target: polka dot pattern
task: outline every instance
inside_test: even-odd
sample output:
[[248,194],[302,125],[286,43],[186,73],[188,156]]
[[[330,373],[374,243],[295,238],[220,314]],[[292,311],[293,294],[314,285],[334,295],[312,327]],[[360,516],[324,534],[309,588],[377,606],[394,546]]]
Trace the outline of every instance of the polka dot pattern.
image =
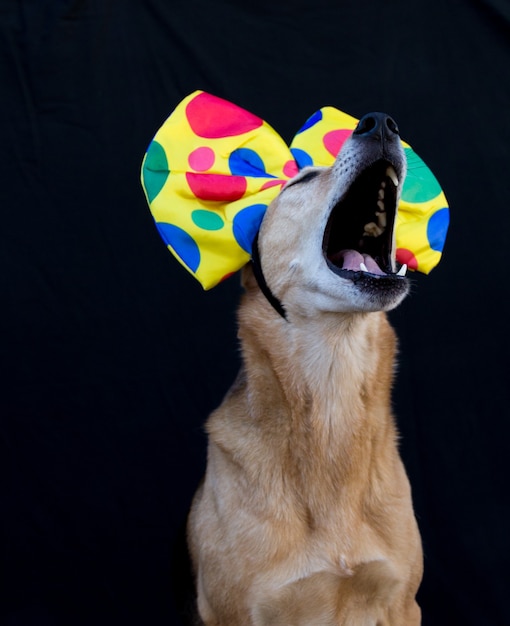
[[207,175],[188,172],[185,176],[192,193],[198,198],[202,200],[215,201],[232,201],[240,199],[246,191],[247,183],[245,177],[216,174],[209,174]]
[[411,254],[409,262],[404,260],[410,268],[421,272],[428,273],[435,267],[440,260],[444,246],[449,223],[449,211],[447,202],[443,192],[436,178],[426,164],[407,144],[404,148],[407,163],[407,175],[404,184],[399,209],[396,234],[398,253],[405,256]]
[[261,119],[229,102],[203,92],[194,92],[180,104],[154,138],[158,146],[145,159],[151,164],[161,161],[166,178],[153,185],[158,175],[151,171],[142,177],[152,213],[169,248],[203,285],[207,290],[243,266],[250,258],[252,245],[268,204],[279,192],[282,186],[312,159],[301,150],[301,165],[277,133]]
[[219,230],[223,227],[225,223],[223,218],[218,214],[213,211],[203,210],[196,210],[192,212],[191,217],[195,225],[204,230],[213,231]]
[[305,167],[313,165],[313,161],[312,157],[308,153],[301,149],[297,148],[291,148],[291,152],[297,164],[299,169],[303,169]]
[[211,169],[214,164],[215,160],[215,155],[213,150],[207,146],[203,146],[196,149],[191,152],[188,158],[188,162],[191,169],[196,171],[201,172]]
[[421,158],[410,148],[405,148],[405,154],[408,166],[408,173],[405,180],[402,192],[402,200],[414,203],[422,203],[427,202],[438,196],[441,192],[441,187],[431,171],[425,164]]
[[300,129],[297,134],[299,134],[305,131],[314,126],[323,119],[323,115],[322,110],[320,110],[311,115],[305,123]]
[[331,155],[335,158],[338,154],[342,146],[348,138],[352,135],[352,131],[347,129],[342,129],[338,130],[334,130],[329,132],[324,135],[323,142],[325,147]]
[[229,102],[202,91],[189,101],[186,107],[186,117],[191,129],[197,136],[210,139],[214,139],[241,135],[258,128],[264,123],[262,119]]
[[251,254],[252,244],[259,229],[265,212],[268,206],[264,204],[254,204],[243,209],[235,215],[233,222],[233,233],[237,242],[246,252]]
[[233,151],[229,158],[229,166],[230,170],[233,175],[243,176],[268,177],[263,160],[258,153],[251,149],[245,148],[240,148]]
[[199,247],[192,237],[184,230],[172,224],[160,222],[156,225],[162,238],[165,242],[174,252],[181,261],[191,272],[195,272],[199,266],[201,257]]
[[[149,147],[143,161],[141,178],[150,208],[161,236],[170,250],[190,273],[207,289],[227,278],[249,261],[253,243],[268,205],[290,178],[307,166],[330,166],[357,124],[357,119],[331,107],[325,107],[311,116],[296,135],[289,148],[275,131],[260,118],[231,103],[198,90],[183,100],[160,129]],[[427,273],[440,261],[448,226],[448,205],[440,186],[430,170],[408,145],[403,142],[408,163],[408,176],[405,182],[397,220],[397,259],[411,268]]]
[[271,180],[264,183],[261,188],[261,192],[263,190],[269,189],[273,187],[282,187],[286,184],[287,180]]
[[396,258],[399,263],[407,265],[409,269],[414,270],[418,270],[418,262],[416,258],[413,253],[409,250],[405,248],[397,248],[396,254]]
[[427,226],[427,236],[431,249],[441,253],[443,250],[444,245],[449,224],[449,210],[446,208],[441,208],[430,216]]
[[291,178],[295,176],[298,172],[299,170],[297,165],[295,161],[293,159],[286,162],[283,167],[283,173],[284,173],[286,177]]
[[164,148],[155,140],[151,142],[145,157],[142,168],[142,179],[149,203],[152,202],[163,188],[170,173]]

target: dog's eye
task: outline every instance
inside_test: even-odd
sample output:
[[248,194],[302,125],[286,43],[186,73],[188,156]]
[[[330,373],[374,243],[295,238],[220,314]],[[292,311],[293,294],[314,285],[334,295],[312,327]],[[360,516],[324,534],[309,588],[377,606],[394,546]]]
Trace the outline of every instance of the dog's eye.
[[302,177],[298,178],[294,181],[290,181],[285,188],[286,189],[290,188],[289,187],[300,183],[307,182],[312,179],[319,175],[319,171],[313,170],[311,170],[303,175]]

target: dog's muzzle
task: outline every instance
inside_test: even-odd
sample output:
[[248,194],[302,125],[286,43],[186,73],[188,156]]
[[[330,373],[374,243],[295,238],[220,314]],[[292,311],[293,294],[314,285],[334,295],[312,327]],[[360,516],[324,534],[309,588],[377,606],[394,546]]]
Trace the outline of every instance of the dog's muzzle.
[[361,281],[377,289],[394,288],[400,282],[405,283],[406,265],[395,271],[394,233],[399,195],[405,170],[405,163],[396,122],[389,116],[383,113],[370,113],[361,119],[351,138],[351,149],[360,154],[360,161],[364,164],[348,189],[332,208],[323,237],[323,252],[329,267],[335,274],[357,283]]

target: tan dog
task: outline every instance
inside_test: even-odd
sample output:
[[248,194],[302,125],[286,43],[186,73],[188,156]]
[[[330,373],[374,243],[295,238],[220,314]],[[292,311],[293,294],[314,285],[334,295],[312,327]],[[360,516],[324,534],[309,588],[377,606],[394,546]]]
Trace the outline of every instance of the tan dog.
[[268,208],[259,235],[260,264],[268,296],[282,306],[286,319],[271,307],[255,280],[251,265],[242,270],[245,293],[239,311],[243,367],[234,386],[208,421],[209,444],[206,477],[194,500],[187,527],[196,576],[199,614],[207,626],[417,626],[420,622],[420,610],[414,598],[422,576],[421,542],[413,513],[409,484],[398,453],[390,400],[396,339],[384,313],[398,305],[409,291],[404,268],[396,274],[394,231],[396,208],[405,174],[405,160],[394,121],[378,112],[364,117],[330,168],[307,168],[290,181]]

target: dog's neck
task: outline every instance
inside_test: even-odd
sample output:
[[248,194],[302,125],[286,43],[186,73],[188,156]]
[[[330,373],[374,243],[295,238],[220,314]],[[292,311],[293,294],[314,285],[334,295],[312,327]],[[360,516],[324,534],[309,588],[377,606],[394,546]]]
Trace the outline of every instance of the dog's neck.
[[[349,483],[350,491],[361,467],[370,467],[378,441],[388,439],[382,435],[394,430],[390,409],[390,395],[395,347],[395,336],[384,313],[320,315],[316,318],[288,322],[277,316],[257,291],[248,291],[239,312],[240,334],[248,377],[245,382],[248,393],[257,398],[250,419],[264,420],[266,431],[273,433],[273,449],[283,457],[275,460],[293,469],[296,482],[311,501],[306,505],[317,510],[330,501],[331,489],[337,494],[340,485]],[[318,490],[310,486],[321,485]]]

